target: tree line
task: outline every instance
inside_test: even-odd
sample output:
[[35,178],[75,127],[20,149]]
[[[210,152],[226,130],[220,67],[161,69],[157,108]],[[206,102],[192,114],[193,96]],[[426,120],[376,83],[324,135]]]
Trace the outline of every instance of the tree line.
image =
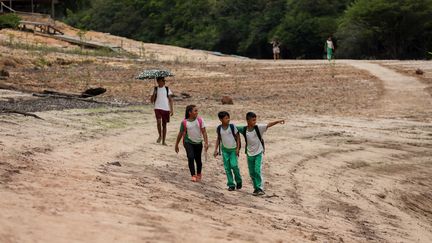
[[65,0],[58,7],[66,22],[78,28],[96,30],[147,42],[166,44],[195,49],[202,49],[257,58],[272,58],[270,41],[277,39],[282,43],[281,54],[283,58],[322,58],[324,54],[324,42],[331,35],[336,45],[336,58],[395,59],[423,59],[432,57],[429,52],[432,51],[432,0],[235,0]]

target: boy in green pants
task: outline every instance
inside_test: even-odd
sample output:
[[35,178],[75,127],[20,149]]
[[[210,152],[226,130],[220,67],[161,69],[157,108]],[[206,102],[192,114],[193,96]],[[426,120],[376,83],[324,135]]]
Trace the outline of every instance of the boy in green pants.
[[[217,137],[214,155],[216,158],[218,154],[221,154],[223,158],[224,168],[226,173],[228,190],[234,192],[235,188],[240,189],[242,188],[242,180],[239,169],[238,164],[238,158],[240,147],[240,137],[237,129],[235,125],[230,123],[230,117],[229,113],[225,111],[222,111],[217,114],[222,124],[217,127]],[[234,178],[232,177],[234,172]]]
[[249,173],[253,183],[254,189],[253,195],[256,196],[265,194],[263,188],[262,168],[263,160],[263,155],[265,150],[264,141],[262,136],[266,131],[269,128],[277,124],[284,124],[286,120],[280,120],[268,123],[268,124],[257,124],[256,114],[252,112],[248,112],[246,115],[247,125],[248,126],[238,127],[239,132],[243,134],[246,142],[246,150]]

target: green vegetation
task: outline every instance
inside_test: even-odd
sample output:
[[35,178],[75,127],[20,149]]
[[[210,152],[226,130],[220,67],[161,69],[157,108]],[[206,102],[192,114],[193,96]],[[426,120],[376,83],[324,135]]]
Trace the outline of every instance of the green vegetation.
[[202,49],[257,58],[271,58],[271,47],[269,43],[274,37],[282,41],[282,58],[323,58],[323,45],[328,36],[334,36],[336,47],[336,56],[347,58],[426,58],[432,45],[432,0],[253,0],[107,0],[81,0],[79,1],[66,1],[63,5],[67,23],[82,29],[92,29],[143,41],[175,45],[195,49]]
[[38,52],[46,54],[51,53],[56,53],[54,52],[60,53],[90,56],[116,57],[137,58],[137,56],[132,53],[127,52],[123,51],[119,52],[115,52],[107,48],[93,49],[92,50],[79,48],[68,49],[57,47],[50,46],[39,44],[29,44],[20,42],[11,34],[8,41],[0,41],[0,45],[6,46],[12,48],[20,49],[24,49],[30,51]]
[[0,29],[7,28],[17,28],[21,19],[20,18],[20,17],[15,14],[2,14],[4,15],[0,15]]
[[340,46],[340,50],[343,57],[348,57],[365,58],[365,57],[401,59],[424,58],[426,52],[432,45],[432,0],[358,0],[349,8],[341,19],[340,25],[338,30],[337,37],[344,41]]

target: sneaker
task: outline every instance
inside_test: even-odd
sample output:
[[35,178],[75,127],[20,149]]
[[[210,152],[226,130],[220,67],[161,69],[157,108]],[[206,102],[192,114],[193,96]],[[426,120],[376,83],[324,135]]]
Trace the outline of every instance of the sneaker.
[[265,193],[262,189],[258,189],[258,195],[265,195]]
[[191,182],[197,182],[197,176],[195,175],[193,175],[191,180],[193,181]]
[[196,177],[197,177],[197,181],[201,181],[202,177],[202,174],[197,174]]
[[252,195],[257,196],[258,196],[258,191],[259,193],[258,189],[255,189],[253,193],[252,194]]
[[231,186],[233,187],[229,187],[228,190],[229,191],[234,191],[235,189],[235,187]]
[[238,190],[242,188],[242,184],[240,183],[239,185],[238,183],[236,187]]

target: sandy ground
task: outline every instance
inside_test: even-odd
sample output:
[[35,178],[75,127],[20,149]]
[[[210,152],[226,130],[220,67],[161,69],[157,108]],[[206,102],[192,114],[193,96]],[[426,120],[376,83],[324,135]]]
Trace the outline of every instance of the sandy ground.
[[[414,76],[428,86],[425,88],[428,93],[432,95],[432,68],[431,61],[386,61],[379,64],[389,68],[395,70],[400,73],[409,76]],[[417,73],[418,70],[421,73]]]
[[[268,149],[264,169],[267,195],[259,198],[252,196],[244,154],[240,159],[240,166],[246,182],[244,189],[236,192],[225,191],[225,177],[220,160],[208,158],[204,166],[204,182],[195,184],[190,182],[184,153],[175,155],[172,146],[166,147],[155,144],[154,122],[151,110],[148,106],[135,108],[57,111],[37,113],[46,120],[36,121],[31,118],[3,116],[1,120],[1,200],[2,210],[0,238],[2,242],[139,241],[166,241],[188,242],[191,237],[215,241],[275,242],[340,241],[430,242],[432,238],[431,190],[432,126],[430,122],[419,122],[405,118],[413,116],[412,109],[430,112],[430,97],[418,93],[422,83],[411,80],[411,88],[405,88],[402,84],[408,78],[373,64],[355,61],[354,66],[367,70],[385,80],[385,91],[379,113],[387,118],[360,118],[337,116],[289,116],[287,124],[269,130],[266,136]],[[173,145],[177,121],[169,125],[168,144]],[[123,165],[119,167],[106,164],[117,160]],[[216,126],[216,120],[211,116],[208,127]],[[394,82],[381,72],[391,72]],[[403,93],[396,101],[393,93]],[[173,121],[181,120],[178,114]]]
[[[163,63],[168,67],[177,68],[176,81],[169,84],[177,92],[189,92],[193,98],[176,102],[176,112],[168,128],[168,146],[157,145],[155,124],[151,106],[140,105],[123,108],[102,108],[36,112],[43,120],[15,115],[0,115],[0,242],[188,242],[192,241],[223,242],[432,242],[432,98],[427,92],[427,83],[384,66],[387,62],[340,60],[334,69],[330,69],[321,61],[229,61],[208,61],[204,64],[178,63]],[[267,149],[263,168],[266,196],[253,197],[244,154],[240,155],[240,169],[245,182],[242,190],[227,192],[225,175],[221,161],[208,156],[204,164],[202,183],[191,183],[184,150],[176,154],[173,147],[184,105],[191,102],[196,103],[207,122],[212,151],[217,121],[214,113],[224,108],[233,113],[234,123],[243,124],[243,112],[252,109],[258,113],[260,121],[265,122],[284,117],[288,123],[271,128],[265,135]],[[70,76],[82,72],[80,64],[61,68],[56,65],[32,72],[32,60],[12,68],[7,83],[35,90],[46,87],[60,87],[69,91],[73,89],[72,81],[56,79],[56,75]],[[102,59],[106,65],[116,67],[112,73],[96,64],[88,72],[107,72],[102,84],[120,88],[105,98],[121,97],[132,90],[141,90],[130,95],[138,97],[152,87],[151,83],[130,83],[122,79],[104,81],[109,76],[135,73],[139,68],[127,61]],[[0,90],[0,100],[32,99],[27,94]],[[234,97],[234,106],[217,105],[217,98],[226,93]],[[119,162],[122,166],[114,166],[111,162]],[[171,50],[165,55],[175,56]],[[151,65],[144,61],[139,66]]]

